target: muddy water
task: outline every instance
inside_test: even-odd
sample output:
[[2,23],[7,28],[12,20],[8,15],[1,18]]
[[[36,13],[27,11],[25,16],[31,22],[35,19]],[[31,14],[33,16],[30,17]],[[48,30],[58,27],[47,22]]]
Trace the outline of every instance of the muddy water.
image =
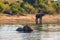
[[[21,33],[23,32],[20,33],[16,31],[15,31],[18,27],[22,26],[23,27],[22,25],[0,25],[0,40],[60,40],[60,31],[53,31],[53,32],[46,30],[48,31],[42,31],[34,30],[33,32],[29,33]],[[56,29],[60,27],[60,25],[55,25],[57,24],[53,25],[45,25],[45,27],[42,27],[46,29],[51,29],[51,28],[55,30]],[[44,26],[44,25],[43,25],[43,26]]]

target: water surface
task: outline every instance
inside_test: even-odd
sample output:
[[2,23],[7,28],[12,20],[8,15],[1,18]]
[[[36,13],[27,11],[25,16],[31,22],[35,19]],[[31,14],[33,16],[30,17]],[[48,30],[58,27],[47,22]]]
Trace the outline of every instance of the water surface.
[[[34,30],[33,32],[30,33],[19,33],[19,32],[15,31],[19,27],[22,25],[0,25],[0,40],[60,40],[60,31],[54,31],[54,32],[51,32],[47,30],[47,31],[38,31],[38,30]],[[45,28],[49,29],[48,28],[53,28],[56,29],[60,27],[60,25],[57,25],[55,24],[55,25],[45,25]],[[47,27],[49,27],[47,28]],[[44,25],[43,26],[44,26]]]

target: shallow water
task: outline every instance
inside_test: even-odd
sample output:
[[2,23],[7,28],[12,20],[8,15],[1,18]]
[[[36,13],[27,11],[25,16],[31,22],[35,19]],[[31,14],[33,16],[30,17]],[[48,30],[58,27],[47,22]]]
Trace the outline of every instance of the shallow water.
[[[16,31],[15,30],[22,25],[0,25],[0,40],[60,40],[60,30],[59,32],[57,31],[51,32],[47,30],[48,31],[42,31],[34,30],[33,32],[29,33],[20,33]],[[56,29],[60,27],[60,25],[55,25],[57,24],[53,25],[45,25],[46,29],[48,27],[49,28],[53,28],[54,27]],[[43,26],[44,26],[44,25],[43,24]]]

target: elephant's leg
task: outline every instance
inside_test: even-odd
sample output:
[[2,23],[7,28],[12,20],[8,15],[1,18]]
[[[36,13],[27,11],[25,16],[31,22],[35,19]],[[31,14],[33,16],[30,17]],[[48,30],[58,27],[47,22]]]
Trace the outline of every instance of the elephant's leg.
[[42,17],[40,17],[40,25],[42,28]]
[[38,24],[38,18],[36,18],[36,24]]
[[42,17],[40,17],[40,23],[42,26]]

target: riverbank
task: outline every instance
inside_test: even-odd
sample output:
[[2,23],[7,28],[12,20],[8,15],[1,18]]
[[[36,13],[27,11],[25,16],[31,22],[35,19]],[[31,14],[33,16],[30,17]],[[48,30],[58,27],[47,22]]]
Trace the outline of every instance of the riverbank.
[[[33,14],[27,14],[24,16],[20,16],[22,15],[18,16],[15,15],[13,16],[5,14],[0,14],[0,24],[35,24],[35,15]],[[47,15],[43,16],[42,21],[43,24],[55,24],[60,23],[60,14],[57,14],[53,15]]]

